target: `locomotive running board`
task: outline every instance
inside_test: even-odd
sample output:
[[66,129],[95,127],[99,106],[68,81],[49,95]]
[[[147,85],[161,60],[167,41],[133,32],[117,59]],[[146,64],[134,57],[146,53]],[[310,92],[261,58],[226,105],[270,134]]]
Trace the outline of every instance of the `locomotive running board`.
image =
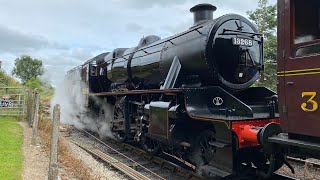
[[162,89],[170,89],[174,88],[176,81],[178,77],[179,73],[181,69],[181,64],[178,57],[176,56],[175,56],[173,61],[171,65],[165,81],[163,85],[159,88]]
[[320,150],[320,145],[319,143],[315,143],[301,140],[294,139],[290,139],[287,134],[283,133],[281,133],[277,136],[270,137],[267,139],[271,142],[275,143],[288,145],[301,147],[304,148],[316,150]]

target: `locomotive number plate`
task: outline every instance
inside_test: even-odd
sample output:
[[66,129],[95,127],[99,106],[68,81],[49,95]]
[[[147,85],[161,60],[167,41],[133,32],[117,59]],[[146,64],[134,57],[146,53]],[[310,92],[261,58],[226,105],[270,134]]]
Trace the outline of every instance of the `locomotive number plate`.
[[253,40],[244,38],[234,37],[236,38],[232,38],[232,44],[234,45],[249,46],[253,46]]

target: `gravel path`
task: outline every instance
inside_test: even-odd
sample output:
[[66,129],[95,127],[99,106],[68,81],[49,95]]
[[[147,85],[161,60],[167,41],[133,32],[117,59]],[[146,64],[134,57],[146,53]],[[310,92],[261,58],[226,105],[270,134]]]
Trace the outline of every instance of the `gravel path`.
[[[31,144],[32,130],[33,129],[28,126],[27,122],[18,122],[23,127],[24,131],[23,153],[24,157],[23,169],[22,180],[46,180],[48,176],[49,159],[43,147],[38,143],[35,146]],[[116,171],[95,159],[89,154],[85,151],[79,147],[75,145],[66,138],[63,137],[66,141],[72,152],[75,156],[83,161],[87,167],[91,169],[91,174],[94,179],[109,180],[109,179],[116,180],[128,179],[120,173]],[[76,178],[71,175],[68,170],[61,167],[59,167],[59,179],[76,180]],[[37,142],[40,142],[39,136]]]
[[19,122],[19,124],[23,127],[24,131],[24,133],[23,152],[24,157],[23,170],[22,178],[25,180],[43,180],[47,179],[48,175],[48,169],[49,161],[43,148],[38,144],[35,146],[31,144],[32,130],[28,125],[27,122]]

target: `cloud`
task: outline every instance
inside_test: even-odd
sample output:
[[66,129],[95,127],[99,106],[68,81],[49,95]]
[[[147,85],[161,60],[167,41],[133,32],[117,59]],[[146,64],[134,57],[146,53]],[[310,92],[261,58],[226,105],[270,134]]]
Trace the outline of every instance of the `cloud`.
[[82,60],[87,60],[91,58],[92,58],[93,54],[87,49],[81,48],[76,48],[72,50],[70,55],[75,59]]
[[126,1],[118,0],[117,3],[120,3],[125,6],[134,8],[138,9],[142,9],[151,8],[155,6],[166,7],[173,5],[182,4],[189,0],[144,0],[134,1],[130,0]]
[[[240,1],[230,0],[155,0],[140,0],[136,1],[130,0],[124,1],[126,0],[114,0],[114,2],[121,5],[121,6],[139,10],[142,14],[144,9],[153,9],[156,7],[168,8],[172,11],[174,11],[176,7],[181,6],[188,5],[186,8],[187,12],[192,7],[197,4],[203,3],[207,3],[212,4],[218,7],[218,9],[221,8],[225,8],[234,9],[242,11],[244,10],[245,11],[249,9],[255,8],[257,5],[258,0],[244,0]],[[271,0],[271,2],[275,2],[275,0]]]
[[93,57],[95,55],[88,50],[79,48],[75,48],[75,49],[46,52],[44,57],[42,54],[44,53],[39,52],[39,59],[42,59],[45,67],[45,75],[46,79],[51,79],[52,84],[55,85],[62,81],[67,71],[73,68],[82,64],[87,60]]
[[138,32],[142,30],[144,28],[142,26],[136,23],[132,22],[128,23],[126,26],[126,30],[129,32]]
[[100,53],[113,50],[115,48],[136,46],[141,38],[152,34],[165,38],[174,34],[187,30],[193,23],[193,17],[189,10],[190,8],[199,3],[210,3],[217,6],[218,10],[214,13],[214,17],[218,17],[224,14],[231,13],[238,13],[246,16],[246,10],[254,10],[257,6],[257,0],[245,0],[241,1],[229,0],[161,0],[156,1],[144,0],[95,0],[94,2],[89,0],[57,0],[53,1],[33,0],[31,4],[29,1],[14,0],[6,1],[0,0],[0,60],[4,60],[3,68],[10,72],[13,67],[13,62],[15,58],[24,55],[29,55],[35,58],[43,59],[46,69],[53,81],[57,81],[62,78],[65,72],[73,67],[81,64],[87,60]]
[[33,51],[45,48],[58,48],[56,49],[65,48],[57,43],[53,43],[49,42],[45,37],[30,34],[26,34],[15,30],[10,29],[2,25],[0,25],[0,53],[22,53],[26,52]]

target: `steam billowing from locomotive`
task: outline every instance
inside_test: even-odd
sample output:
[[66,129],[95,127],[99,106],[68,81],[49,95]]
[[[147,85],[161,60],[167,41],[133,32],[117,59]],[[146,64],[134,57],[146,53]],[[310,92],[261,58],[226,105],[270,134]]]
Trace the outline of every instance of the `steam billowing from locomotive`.
[[87,108],[88,101],[88,97],[81,93],[82,90],[87,89],[87,85],[81,81],[81,73],[79,69],[74,69],[73,73],[69,73],[63,81],[56,88],[54,96],[51,102],[51,107],[54,107],[55,104],[61,104],[61,123],[70,125],[74,125],[76,128],[89,130],[98,134],[102,138],[108,137],[113,138],[110,128],[110,120],[112,117],[112,108],[108,103],[104,103],[102,99],[96,98],[90,99],[102,107],[107,114],[108,120],[103,122],[99,121],[96,115],[89,111],[91,110]]

